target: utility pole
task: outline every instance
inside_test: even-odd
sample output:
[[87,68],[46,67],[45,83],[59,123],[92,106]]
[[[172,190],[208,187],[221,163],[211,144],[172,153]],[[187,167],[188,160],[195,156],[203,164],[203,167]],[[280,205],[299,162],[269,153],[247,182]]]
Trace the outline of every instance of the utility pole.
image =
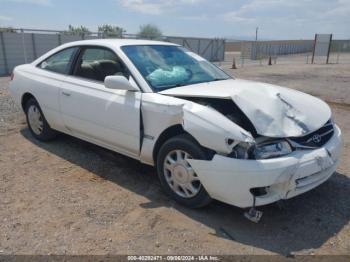
[[256,34],[255,41],[259,40],[258,39],[258,33],[259,27],[256,27]]

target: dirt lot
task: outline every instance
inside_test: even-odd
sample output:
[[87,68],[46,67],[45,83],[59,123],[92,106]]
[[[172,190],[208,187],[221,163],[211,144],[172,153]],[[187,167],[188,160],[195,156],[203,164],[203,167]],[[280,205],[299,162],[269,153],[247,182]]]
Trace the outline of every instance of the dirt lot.
[[47,144],[38,142],[33,139],[24,125],[22,116],[14,110],[7,93],[8,77],[0,80],[1,123],[4,131],[0,139],[0,254],[194,254],[280,254],[284,255],[303,254],[350,254],[350,207],[349,203],[350,181],[349,145],[350,131],[350,65],[328,65],[285,64],[269,67],[252,66],[233,71],[235,76],[289,86],[317,95],[330,102],[337,121],[343,130],[345,143],[343,157],[336,174],[328,181],[315,190],[293,199],[283,202],[282,208],[274,204],[260,209],[265,212],[260,224],[252,224],[243,217],[243,210],[217,202],[202,210],[191,210],[180,206],[166,197],[162,192],[153,169],[128,158],[71,137],[62,135],[56,140]]

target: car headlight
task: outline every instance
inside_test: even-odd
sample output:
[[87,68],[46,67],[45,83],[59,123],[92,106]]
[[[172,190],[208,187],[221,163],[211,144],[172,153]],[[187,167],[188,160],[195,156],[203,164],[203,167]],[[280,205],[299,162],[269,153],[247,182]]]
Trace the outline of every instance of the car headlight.
[[280,141],[276,141],[264,143],[259,145],[256,145],[254,152],[255,159],[265,159],[283,156],[291,153],[292,149],[290,145],[287,141],[281,140]]
[[254,152],[255,144],[256,143],[241,142],[233,148],[233,150],[228,156],[233,158],[242,159],[249,159],[253,152]]

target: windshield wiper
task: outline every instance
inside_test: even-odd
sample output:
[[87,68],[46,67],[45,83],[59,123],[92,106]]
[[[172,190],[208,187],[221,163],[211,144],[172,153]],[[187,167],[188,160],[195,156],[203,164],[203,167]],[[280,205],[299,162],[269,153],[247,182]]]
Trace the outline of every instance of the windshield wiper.
[[225,80],[229,79],[227,78],[214,78],[215,79],[209,81],[207,82],[212,82]]
[[214,79],[207,81],[200,82],[186,83],[178,83],[173,85],[163,86],[157,87],[158,90],[162,91],[168,89],[174,88],[176,87],[180,87],[188,85],[197,84],[212,82],[226,80],[230,78],[214,78]]
[[177,84],[165,86],[161,86],[157,88],[163,90],[172,88],[184,86],[189,84],[186,83],[177,83]]

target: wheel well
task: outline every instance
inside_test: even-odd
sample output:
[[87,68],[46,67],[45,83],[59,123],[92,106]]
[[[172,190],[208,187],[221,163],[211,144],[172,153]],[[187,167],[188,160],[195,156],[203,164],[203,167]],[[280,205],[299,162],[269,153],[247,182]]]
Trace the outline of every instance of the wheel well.
[[35,100],[35,98],[32,94],[28,93],[25,93],[22,97],[21,105],[24,112],[25,108],[26,103],[30,100],[28,99],[34,98]]
[[188,133],[183,129],[182,125],[178,124],[180,125],[175,125],[168,128],[164,130],[158,138],[154,147],[153,152],[153,158],[155,164],[157,160],[157,155],[161,146],[170,138],[178,135]]
[[[155,164],[157,161],[157,155],[159,151],[161,146],[168,140],[173,137],[178,135],[185,134],[189,135],[196,143],[201,146],[197,140],[190,134],[183,129],[182,125],[178,124],[170,127],[164,130],[158,138],[153,150],[153,160]],[[213,157],[215,153],[213,150],[206,148],[202,146],[205,150],[208,155],[209,159]]]

